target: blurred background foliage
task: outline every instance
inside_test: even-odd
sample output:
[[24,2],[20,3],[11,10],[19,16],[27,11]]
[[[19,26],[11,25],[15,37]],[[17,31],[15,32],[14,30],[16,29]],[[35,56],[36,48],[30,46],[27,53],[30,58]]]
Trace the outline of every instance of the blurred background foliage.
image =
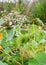
[[[0,17],[3,16],[8,13],[11,12],[12,10],[16,10],[22,13],[27,14],[32,17],[33,14],[33,17],[37,18],[36,17],[42,20],[43,22],[46,23],[46,0],[43,1],[43,0],[41,0],[35,3],[33,2],[32,5],[29,3],[28,4],[24,4],[22,0],[19,1],[19,0],[18,0],[18,3],[15,1],[16,3],[12,3],[11,1],[10,3],[3,3],[3,2],[0,4]],[[7,13],[1,12],[2,11],[6,10]],[[17,5],[17,4],[19,4]],[[27,11],[29,11],[27,12]],[[32,13],[30,14],[30,13]],[[25,2],[25,1],[24,2]],[[30,4],[30,5],[29,5]]]
[[36,3],[32,11],[32,13],[33,13],[35,17],[37,17],[43,21],[45,24],[46,22],[46,0],[44,0],[44,1]]

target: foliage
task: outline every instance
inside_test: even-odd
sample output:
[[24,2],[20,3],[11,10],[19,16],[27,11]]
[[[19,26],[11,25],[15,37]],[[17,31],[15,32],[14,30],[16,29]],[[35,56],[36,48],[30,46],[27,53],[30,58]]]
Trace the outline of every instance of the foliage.
[[[3,25],[5,21],[3,21],[2,17],[0,20],[0,65],[46,65],[46,30],[43,29],[44,25],[42,21],[40,20],[46,21],[45,17],[46,19],[46,13],[45,15],[46,12],[44,12],[45,10],[46,5],[45,7],[46,4],[43,4],[44,2],[40,3],[35,4],[37,5],[36,9],[33,10],[34,16],[30,11],[29,15],[30,13],[29,17],[31,20],[30,19],[31,22],[29,23],[26,21],[28,20],[20,22],[19,24],[15,25],[11,28],[10,29],[4,28],[8,25],[4,26],[6,25],[3,26]],[[22,13],[25,12],[25,8],[22,2],[19,7],[20,8],[15,9],[18,11]],[[5,7],[8,7],[5,9],[9,12],[11,12],[12,8],[12,4],[11,3],[7,3],[9,4]],[[31,25],[29,24],[33,21],[33,25],[32,23]],[[36,14],[36,19],[34,15]],[[8,22],[12,22],[10,21],[12,20],[8,21]],[[41,10],[42,8],[42,12]],[[37,10],[39,11],[36,11]]]
[[15,9],[18,11],[22,13],[24,13],[26,9],[26,8],[22,2],[21,2],[17,8]]
[[0,60],[0,65],[9,65],[5,63],[2,63]]
[[45,24],[46,22],[46,0],[44,0],[44,1],[36,3],[33,10],[32,11],[34,15],[34,16],[40,18]]
[[13,4],[12,3],[8,3],[6,4],[5,5],[5,10],[9,12],[11,12],[11,11],[13,8]]
[[[42,52],[43,53],[39,53],[37,54],[35,59],[30,59],[29,64],[30,65],[45,65],[46,63],[45,59],[46,61],[46,54]],[[44,57],[43,58],[43,56],[44,56]]]
[[[45,60],[46,60],[46,52],[45,54],[46,48],[46,35],[45,37],[46,33],[45,34],[43,30],[42,32],[42,27],[36,26],[38,25],[32,24],[32,26],[26,31],[27,30],[22,30],[21,26],[23,25],[21,24],[16,26],[10,30],[6,31],[8,30],[4,30],[0,31],[1,34],[2,32],[3,37],[0,42],[2,47],[0,47],[4,49],[0,49],[0,54],[1,52],[0,56],[1,60],[0,64],[1,63],[4,65],[4,62],[8,64],[5,65],[16,65],[14,64],[19,65],[36,65],[36,64],[41,65],[46,64]],[[43,57],[44,55],[45,57]],[[42,55],[42,56],[41,57],[41,55]],[[2,57],[4,58],[1,58]],[[33,59],[30,59],[31,58]],[[40,60],[39,61],[39,59],[40,59]],[[38,64],[38,63],[39,63],[40,64]]]

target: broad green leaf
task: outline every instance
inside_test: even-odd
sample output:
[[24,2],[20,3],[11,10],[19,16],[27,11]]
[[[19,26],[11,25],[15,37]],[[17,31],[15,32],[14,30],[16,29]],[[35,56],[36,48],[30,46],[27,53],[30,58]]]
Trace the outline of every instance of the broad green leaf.
[[5,63],[4,63],[0,61],[0,65],[9,65]]
[[28,65],[40,65],[36,59],[30,59]]
[[8,41],[12,40],[12,39],[14,36],[15,32],[15,28],[14,28],[10,30],[6,39],[6,41]]
[[46,65],[46,53],[42,52],[38,53],[36,56],[36,60],[40,63],[38,64]]
[[4,22],[3,19],[0,19],[0,24],[1,26]]
[[30,59],[28,65],[46,65],[46,54],[43,52],[39,52],[41,53],[36,54],[36,57],[32,59]]

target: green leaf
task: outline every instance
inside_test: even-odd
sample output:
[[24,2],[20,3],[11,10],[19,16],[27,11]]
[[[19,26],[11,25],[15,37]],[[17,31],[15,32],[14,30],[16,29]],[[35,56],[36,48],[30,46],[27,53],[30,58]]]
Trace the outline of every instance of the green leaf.
[[43,39],[38,43],[46,43],[46,40],[44,39]]
[[34,40],[32,40],[31,44],[35,47],[33,48],[38,48],[38,43]]
[[46,65],[46,53],[42,52],[40,54],[39,52],[36,56],[36,60],[40,63],[38,64]]
[[39,43],[43,38],[44,40],[44,37],[43,32],[37,32],[36,35],[36,41]]
[[29,60],[29,61],[28,65],[46,65],[46,54],[43,52],[41,52],[37,54],[35,58]]
[[37,61],[36,59],[30,59],[28,65],[40,65]]
[[8,46],[7,49],[6,47],[4,51],[5,53],[6,54],[7,54],[12,51],[11,50]]
[[35,34],[38,29],[38,27],[36,25],[32,24],[32,26],[29,30],[30,35],[31,34]]
[[10,30],[6,39],[6,41],[8,41],[12,40],[12,39],[14,36],[15,32],[15,28],[14,28]]
[[5,63],[4,63],[0,61],[0,65],[9,65]]
[[39,25],[43,25],[44,26],[43,22],[41,22],[43,21],[38,18],[36,18],[37,22]]
[[4,22],[3,19],[0,19],[0,24],[1,26]]

